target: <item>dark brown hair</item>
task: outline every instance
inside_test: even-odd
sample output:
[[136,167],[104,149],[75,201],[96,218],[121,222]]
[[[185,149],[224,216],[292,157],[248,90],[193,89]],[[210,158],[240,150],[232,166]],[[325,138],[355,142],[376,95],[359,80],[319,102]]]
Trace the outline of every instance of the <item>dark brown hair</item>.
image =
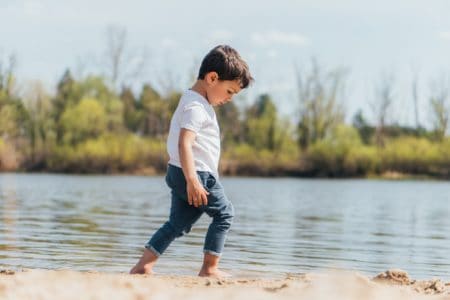
[[199,72],[198,79],[204,79],[206,74],[210,72],[217,72],[220,80],[238,80],[242,89],[247,88],[250,83],[254,80],[250,73],[247,63],[243,60],[235,49],[227,45],[219,45],[212,49],[203,59]]

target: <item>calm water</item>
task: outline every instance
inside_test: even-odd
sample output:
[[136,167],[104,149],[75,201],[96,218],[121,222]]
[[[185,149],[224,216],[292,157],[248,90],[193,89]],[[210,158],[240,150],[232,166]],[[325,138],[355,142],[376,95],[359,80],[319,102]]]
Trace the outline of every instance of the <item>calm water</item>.
[[[371,276],[390,268],[402,268],[418,279],[436,276],[446,280],[450,280],[450,186],[449,182],[415,181],[331,180],[238,178],[223,178],[222,182],[236,209],[237,215],[226,245],[222,266],[237,276],[282,276],[287,273],[300,273],[335,268],[353,269]],[[166,219],[169,208],[169,192],[162,177],[31,175],[2,174],[0,178],[0,267],[14,269],[33,268],[89,270],[112,272],[127,272],[140,255],[143,245],[151,235]],[[175,241],[161,259],[154,271],[161,273],[195,275],[201,263],[203,238],[209,221],[209,217],[203,216],[189,235]]]

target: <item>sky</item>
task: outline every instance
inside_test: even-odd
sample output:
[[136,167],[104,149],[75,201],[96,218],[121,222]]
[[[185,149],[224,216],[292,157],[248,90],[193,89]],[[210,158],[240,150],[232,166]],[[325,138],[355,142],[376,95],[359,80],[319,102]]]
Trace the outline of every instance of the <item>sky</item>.
[[343,100],[346,107],[348,122],[358,109],[362,109],[370,121],[374,114],[370,103],[374,103],[376,86],[384,75],[392,74],[395,100],[390,119],[405,124],[414,124],[414,114],[411,97],[411,82],[413,72],[417,74],[419,82],[420,122],[430,124],[429,97],[433,81],[443,77],[450,69],[450,0],[407,0],[387,1],[343,0],[339,1],[323,0],[306,1],[296,0],[260,1],[252,0],[207,1],[203,0],[180,1],[170,0],[161,1],[141,0],[116,1],[108,0],[0,0],[0,59],[4,60],[11,52],[17,56],[17,75],[24,86],[29,80],[41,80],[52,89],[67,67],[80,74],[94,72],[100,68],[106,45],[106,31],[109,25],[127,30],[127,47],[131,62],[138,62],[139,54],[146,48],[147,63],[140,78],[135,79],[134,85],[149,82],[157,86],[166,78],[170,78],[179,89],[187,88],[192,84],[191,75],[196,72],[203,56],[217,44],[229,44],[238,50],[248,63],[256,81],[238,100],[249,105],[261,92],[271,94],[281,113],[295,118],[298,108],[296,77],[296,70],[308,67],[313,56],[324,71],[342,67],[348,70],[347,83]]

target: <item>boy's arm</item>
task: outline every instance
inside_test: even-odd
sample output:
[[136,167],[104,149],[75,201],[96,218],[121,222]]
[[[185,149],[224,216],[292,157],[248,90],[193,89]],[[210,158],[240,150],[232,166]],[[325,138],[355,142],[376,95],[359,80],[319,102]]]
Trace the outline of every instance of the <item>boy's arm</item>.
[[178,145],[180,160],[182,167],[183,172],[186,179],[187,185],[187,192],[188,200],[189,204],[197,207],[201,205],[207,205],[208,201],[207,196],[209,193],[207,192],[199,181],[197,176],[192,149],[192,146],[196,136],[196,133],[190,130],[181,127]]

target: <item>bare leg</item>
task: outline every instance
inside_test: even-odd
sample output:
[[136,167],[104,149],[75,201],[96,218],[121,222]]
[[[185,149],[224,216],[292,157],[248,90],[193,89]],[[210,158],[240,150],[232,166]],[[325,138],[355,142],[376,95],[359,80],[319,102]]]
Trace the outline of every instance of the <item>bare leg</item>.
[[228,277],[232,276],[230,274],[220,270],[218,268],[220,257],[207,253],[205,253],[202,267],[198,275],[198,276],[203,277],[213,277],[217,278]]
[[145,248],[144,247],[144,252],[137,264],[130,270],[130,274],[153,274],[153,273],[152,269],[158,258],[153,252]]

